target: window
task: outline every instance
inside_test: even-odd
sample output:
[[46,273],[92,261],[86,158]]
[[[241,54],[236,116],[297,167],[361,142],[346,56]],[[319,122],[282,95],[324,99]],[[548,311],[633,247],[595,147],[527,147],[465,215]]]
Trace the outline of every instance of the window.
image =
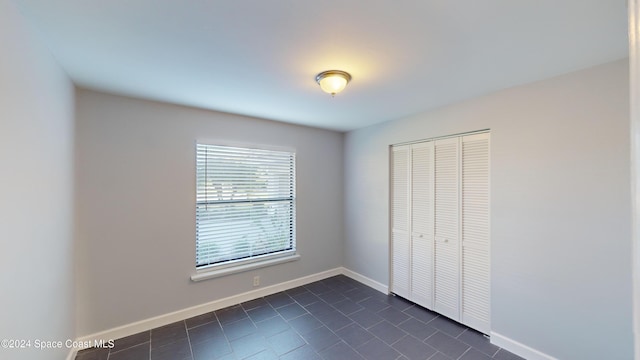
[[217,265],[234,264],[238,265],[259,260],[265,260],[288,254],[295,255],[295,153],[290,152],[201,144],[197,144],[196,175],[197,188],[196,211],[196,269]]

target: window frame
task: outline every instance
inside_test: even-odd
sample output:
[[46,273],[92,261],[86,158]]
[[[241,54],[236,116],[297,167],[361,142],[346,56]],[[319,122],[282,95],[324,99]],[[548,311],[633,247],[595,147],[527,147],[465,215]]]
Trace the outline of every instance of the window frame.
[[194,230],[195,232],[198,222],[197,215],[198,199],[197,195],[199,190],[198,185],[198,145],[210,146],[231,147],[240,148],[244,150],[252,150],[286,152],[293,156],[293,195],[292,199],[293,205],[293,212],[290,216],[293,223],[293,229],[291,239],[292,245],[292,249],[285,249],[273,253],[269,253],[212,264],[202,265],[197,265],[197,249],[196,245],[198,241],[197,230],[194,236],[194,247],[195,273],[190,277],[194,281],[198,281],[274,265],[298,260],[300,256],[297,252],[297,165],[297,154],[294,148],[222,141],[200,140],[194,141],[194,178],[195,190],[193,193],[195,197]]

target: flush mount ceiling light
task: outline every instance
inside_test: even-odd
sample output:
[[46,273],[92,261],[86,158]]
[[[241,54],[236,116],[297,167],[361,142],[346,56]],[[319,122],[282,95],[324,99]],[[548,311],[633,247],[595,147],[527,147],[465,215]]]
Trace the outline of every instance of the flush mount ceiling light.
[[351,75],[346,72],[338,70],[330,70],[319,73],[316,77],[316,81],[320,86],[323,91],[332,95],[333,96],[343,90],[351,79]]

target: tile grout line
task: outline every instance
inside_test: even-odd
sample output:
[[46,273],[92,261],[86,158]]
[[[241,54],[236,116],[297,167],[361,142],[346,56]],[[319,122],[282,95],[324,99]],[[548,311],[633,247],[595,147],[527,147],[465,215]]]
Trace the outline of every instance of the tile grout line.
[[195,358],[193,352],[191,341],[190,339],[189,330],[186,323],[186,319],[184,320],[183,321],[185,326],[186,336],[187,334],[187,339],[191,356],[191,359],[194,360]]
[[468,349],[463,352],[457,359],[457,360],[461,359],[464,355],[472,349],[471,345],[470,347],[469,345]]

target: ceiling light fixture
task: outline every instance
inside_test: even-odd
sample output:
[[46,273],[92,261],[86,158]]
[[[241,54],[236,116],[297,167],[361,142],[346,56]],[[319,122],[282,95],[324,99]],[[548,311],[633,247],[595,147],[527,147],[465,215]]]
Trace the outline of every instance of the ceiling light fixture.
[[343,90],[351,79],[351,75],[346,72],[338,70],[330,70],[319,73],[316,77],[316,81],[320,86],[323,91],[332,95],[333,96]]

